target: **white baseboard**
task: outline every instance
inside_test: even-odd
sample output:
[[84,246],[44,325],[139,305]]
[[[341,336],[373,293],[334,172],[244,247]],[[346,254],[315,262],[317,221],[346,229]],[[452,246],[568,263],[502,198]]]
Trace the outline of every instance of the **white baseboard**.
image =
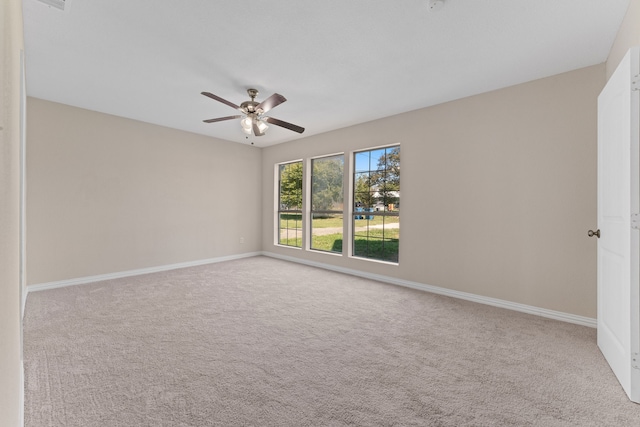
[[32,292],[69,286],[152,273],[221,262],[261,255],[347,274],[442,295],[507,309],[594,328],[598,327],[596,319],[537,307],[484,296],[449,289],[401,279],[366,272],[288,256],[281,255],[266,251],[262,251],[187,262],[126,271],[37,284],[27,286],[27,293]]
[[21,294],[21,319],[24,320],[24,315],[26,307],[26,303],[28,292],[28,290],[26,286],[25,285]]
[[70,286],[90,283],[107,280],[122,278],[183,268],[215,263],[256,256],[261,255],[261,252],[246,253],[221,257],[180,263],[159,266],[132,270],[77,278],[30,285],[27,286],[27,293]]
[[361,271],[307,260],[263,251],[262,255],[343,273],[387,283],[411,288],[442,295],[502,308],[566,322],[594,328],[598,327],[596,319],[537,307],[484,296],[449,289],[391,277]]
[[20,379],[19,402],[19,427],[23,427],[25,424],[24,418],[25,408],[25,382],[24,363],[21,356],[20,367]]

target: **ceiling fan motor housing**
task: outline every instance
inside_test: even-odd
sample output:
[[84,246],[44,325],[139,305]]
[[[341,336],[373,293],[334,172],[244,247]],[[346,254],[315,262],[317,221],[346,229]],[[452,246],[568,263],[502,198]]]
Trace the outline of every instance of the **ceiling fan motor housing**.
[[248,113],[252,113],[257,111],[255,107],[259,105],[260,103],[256,101],[255,100],[255,99],[259,93],[258,89],[250,88],[247,91],[247,92],[251,99],[251,101],[247,101],[243,102],[240,106],[242,109]]
[[252,113],[257,111],[255,107],[259,105],[259,103],[255,101],[251,100],[253,101],[246,101],[242,103],[241,103],[240,107],[245,111],[248,113]]

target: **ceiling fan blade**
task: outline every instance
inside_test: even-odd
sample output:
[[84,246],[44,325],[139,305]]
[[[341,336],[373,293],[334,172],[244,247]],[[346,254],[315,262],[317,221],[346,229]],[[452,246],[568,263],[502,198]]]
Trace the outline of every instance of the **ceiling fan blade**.
[[208,123],[212,123],[222,121],[236,119],[244,117],[241,115],[234,115],[236,116],[231,116],[216,118],[205,120],[203,120],[203,122]]
[[258,125],[258,121],[254,118],[252,121],[252,126],[253,132],[255,136],[263,136],[264,134],[264,133],[260,131],[260,129]]
[[277,93],[275,93],[269,97],[256,106],[256,110],[261,109],[264,113],[286,101],[285,97]]
[[302,133],[304,132],[305,128],[286,122],[272,117],[265,117],[264,120],[271,124],[285,128],[301,134]]
[[211,98],[217,101],[227,105],[231,107],[240,111],[244,111],[237,105],[233,104],[233,103],[215,95],[211,93],[207,92],[201,92],[201,94]]

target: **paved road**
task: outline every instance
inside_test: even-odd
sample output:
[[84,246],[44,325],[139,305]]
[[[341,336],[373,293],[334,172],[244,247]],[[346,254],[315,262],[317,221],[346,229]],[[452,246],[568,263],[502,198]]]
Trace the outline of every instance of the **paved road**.
[[[315,228],[312,233],[316,236],[327,235],[339,233],[343,231],[343,227],[329,227],[325,228]],[[399,223],[390,223],[384,225],[388,229],[399,228]],[[369,229],[382,229],[384,226],[381,224],[369,226]],[[360,227],[356,227],[355,232],[366,231],[367,227],[362,226]],[[281,232],[281,238],[286,238],[287,231],[285,230]],[[300,232],[301,232],[301,229],[296,229]]]

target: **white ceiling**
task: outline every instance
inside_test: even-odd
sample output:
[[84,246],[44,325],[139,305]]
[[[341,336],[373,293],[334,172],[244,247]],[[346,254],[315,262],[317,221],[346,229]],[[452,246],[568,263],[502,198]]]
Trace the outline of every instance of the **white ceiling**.
[[[629,4],[629,0],[448,0],[438,12],[429,10],[429,0],[260,0],[67,0],[64,12],[35,0],[23,0],[28,95],[79,107],[229,140],[263,147],[428,106],[604,62]],[[244,138],[238,120],[208,124],[201,120],[237,114],[232,108],[199,94],[206,90],[237,104],[249,99],[245,89],[252,87],[259,89],[258,102],[277,91],[289,100],[267,114],[307,128],[302,135],[271,125],[265,136]]]

